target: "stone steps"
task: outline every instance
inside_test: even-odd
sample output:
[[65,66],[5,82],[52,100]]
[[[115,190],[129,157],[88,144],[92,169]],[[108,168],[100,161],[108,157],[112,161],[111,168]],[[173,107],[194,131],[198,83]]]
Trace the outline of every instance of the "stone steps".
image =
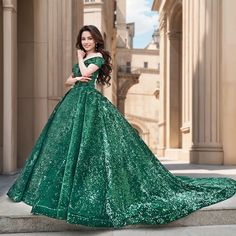
[[[90,231],[95,229],[93,228],[77,225],[68,224],[64,221],[53,219],[43,216],[36,216],[31,214],[30,211],[31,207],[23,203],[15,203],[10,200],[5,196],[0,197],[0,234],[3,233],[43,232],[59,232],[68,231],[83,230]],[[182,227],[205,226],[222,226],[227,225],[236,226],[236,196],[235,196],[225,201],[208,207],[206,207],[188,216],[171,223],[164,225],[160,226],[142,225],[128,226],[123,228],[126,229],[133,230],[138,228],[141,229],[158,229],[166,227],[168,228],[173,227]],[[100,230],[105,230],[105,228],[103,229],[100,228]],[[107,229],[110,231],[112,229]]]
[[135,229],[110,230],[103,230],[83,231],[79,231],[49,232],[27,233],[22,233],[4,234],[4,236],[73,236],[77,235],[84,236],[98,236],[96,235],[103,236],[158,236],[174,236],[178,235],[183,236],[234,236],[236,231],[236,226],[232,225],[225,225],[223,226],[209,226],[187,227],[177,227],[163,228]]

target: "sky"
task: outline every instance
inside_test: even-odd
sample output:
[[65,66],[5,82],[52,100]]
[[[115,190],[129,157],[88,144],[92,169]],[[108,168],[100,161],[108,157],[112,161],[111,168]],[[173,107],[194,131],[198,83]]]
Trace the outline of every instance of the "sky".
[[157,12],[153,11],[151,11],[153,0],[127,0],[126,3],[127,18],[126,19],[127,23],[134,22],[135,22],[135,32],[134,43],[133,47],[136,48],[145,48],[147,45],[152,39],[152,35],[154,30],[158,25],[158,16]]

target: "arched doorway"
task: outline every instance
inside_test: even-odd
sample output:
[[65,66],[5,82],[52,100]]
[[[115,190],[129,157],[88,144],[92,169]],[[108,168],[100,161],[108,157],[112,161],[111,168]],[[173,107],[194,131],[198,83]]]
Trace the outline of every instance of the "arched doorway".
[[141,129],[139,129],[141,128],[136,125],[132,124],[131,123],[132,126],[140,137],[142,137],[142,133],[143,133]]
[[122,114],[125,114],[125,100],[129,89],[135,84],[139,83],[139,78],[140,74],[134,73],[124,73],[121,71],[120,73],[118,70],[118,88],[117,92],[118,102],[117,106],[119,110]]
[[169,148],[182,148],[182,134],[181,130],[182,122],[182,4],[180,3],[174,7],[170,14],[169,29],[168,35],[169,37],[169,60],[170,64],[169,73]]

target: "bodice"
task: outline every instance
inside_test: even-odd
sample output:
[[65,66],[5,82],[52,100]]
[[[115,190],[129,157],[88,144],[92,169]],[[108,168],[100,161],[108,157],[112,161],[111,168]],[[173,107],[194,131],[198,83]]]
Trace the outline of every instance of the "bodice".
[[[79,85],[80,86],[84,86],[95,87],[96,81],[99,73],[99,69],[96,71],[90,76],[91,80],[88,82],[81,82],[79,81],[75,83]],[[94,64],[96,65],[100,68],[104,62],[104,59],[101,57],[95,56],[97,57],[92,57],[85,60],[84,61],[85,65],[88,66],[90,64]],[[75,77],[79,77],[82,76],[78,63],[77,63],[73,65],[72,71]]]

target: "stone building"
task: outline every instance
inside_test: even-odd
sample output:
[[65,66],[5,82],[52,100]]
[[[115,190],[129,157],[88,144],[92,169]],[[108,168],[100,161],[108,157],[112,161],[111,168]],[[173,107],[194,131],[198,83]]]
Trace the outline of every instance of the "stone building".
[[0,7],[0,51],[0,173],[13,173],[18,168],[22,166],[27,156],[53,108],[60,98],[65,92],[64,82],[71,72],[72,64],[76,61],[75,43],[78,30],[83,24],[83,0],[18,0],[0,0]]
[[135,27],[134,23],[126,23],[126,0],[119,1],[117,3],[117,55],[118,77],[118,88],[117,92],[118,108],[125,116],[129,122],[136,130],[149,147],[155,153],[157,152],[158,130],[158,93],[159,69],[158,71],[159,61],[158,34],[157,30],[153,36],[153,40],[145,49],[137,49],[133,48],[133,39],[135,31]]
[[159,141],[158,154],[163,156],[182,158],[189,160],[193,163],[222,164],[236,164],[236,147],[235,143],[236,137],[236,108],[235,104],[236,98],[236,66],[236,23],[236,16],[235,12],[236,6],[236,1],[232,0],[154,0],[152,9],[159,12],[160,18],[160,95],[159,130]]
[[132,72],[139,73],[139,83],[135,84],[128,90],[125,102],[125,108],[124,112],[126,117],[131,125],[137,130],[139,134],[153,152],[157,154],[158,132],[158,124],[159,102],[158,96],[159,90],[159,49],[157,46],[158,42],[151,42],[146,48],[142,49],[137,49],[133,48],[128,50],[126,53],[126,57],[122,57],[127,59],[127,55],[131,59],[125,62],[130,63],[130,67],[125,66]]

